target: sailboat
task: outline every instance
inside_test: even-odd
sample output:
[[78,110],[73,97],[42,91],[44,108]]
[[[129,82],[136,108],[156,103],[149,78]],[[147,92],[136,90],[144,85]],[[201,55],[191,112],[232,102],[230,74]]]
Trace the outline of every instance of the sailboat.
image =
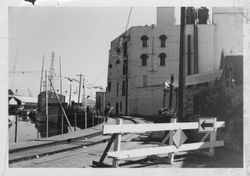
[[[61,107],[61,105],[57,97],[55,92],[47,91],[48,92],[44,91],[40,93],[38,97],[38,106],[37,113],[35,117],[36,121],[43,122],[45,123],[47,120],[47,115],[48,117],[48,122],[51,123],[57,123],[59,118],[61,118],[62,111],[60,105]],[[65,96],[58,94],[59,100],[60,98],[61,103],[64,103],[65,101]],[[46,98],[47,99],[47,103],[46,100]],[[47,98],[46,97],[47,95]]]
[[[35,120],[39,122],[44,122],[44,123],[48,121],[50,123],[58,123],[59,118],[61,118],[62,111],[62,107],[61,107],[65,102],[65,96],[56,93],[54,88],[53,85],[53,78],[55,74],[54,65],[54,52],[52,52],[51,64],[50,68],[49,75],[47,75],[47,71],[45,71],[44,91],[41,91],[42,90],[43,76],[43,68],[42,69],[41,78],[40,93],[38,96],[38,99],[37,112],[35,116]],[[43,66],[41,66],[44,67],[44,59],[43,61]]]

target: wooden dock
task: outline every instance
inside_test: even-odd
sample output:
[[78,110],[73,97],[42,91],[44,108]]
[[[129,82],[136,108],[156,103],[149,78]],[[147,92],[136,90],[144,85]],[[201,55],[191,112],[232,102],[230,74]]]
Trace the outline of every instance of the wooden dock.
[[[115,124],[115,119],[109,117],[108,122],[100,124],[90,128],[75,132],[71,133],[64,134],[51,137],[38,139],[15,143],[10,143],[9,148],[9,163],[17,162],[20,161],[49,155],[61,152],[72,150],[83,147],[94,145],[105,142],[107,140],[111,137],[108,135],[103,136],[102,129],[104,124]],[[125,120],[125,123],[129,124],[134,122],[128,119],[129,120]]]
[[[25,141],[14,143],[10,143],[9,146],[9,153],[15,152],[20,150],[27,149],[49,145],[53,145],[58,143],[62,143],[66,142],[70,140],[74,140],[78,139],[85,138],[90,135],[92,135],[98,133],[102,134],[101,131],[102,131],[103,123],[102,123],[87,129],[80,130],[82,131],[71,132],[64,134],[54,136],[46,138],[43,138]],[[111,118],[104,124],[115,124],[115,120]]]

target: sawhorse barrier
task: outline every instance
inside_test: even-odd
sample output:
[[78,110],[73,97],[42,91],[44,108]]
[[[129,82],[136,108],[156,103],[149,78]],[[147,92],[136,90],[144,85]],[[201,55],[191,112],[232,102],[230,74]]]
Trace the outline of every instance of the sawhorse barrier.
[[[206,153],[212,156],[215,154],[214,147],[224,146],[224,140],[216,141],[216,137],[217,129],[225,126],[225,121],[216,121],[216,118],[202,118],[197,122],[176,122],[176,119],[171,119],[171,123],[144,124],[122,124],[122,119],[117,119],[117,125],[104,125],[103,130],[103,134],[111,134],[111,138],[100,159],[99,162],[92,161],[94,166],[100,167],[107,166],[103,162],[106,156],[113,158],[112,167],[119,167],[118,161],[123,159],[127,159],[154,155],[167,154],[171,165],[174,161],[174,153],[184,151],[195,150],[200,149],[209,148],[209,152]],[[139,133],[152,132],[155,131],[169,131],[169,132],[160,143],[159,147],[144,148],[140,149],[126,150],[120,150],[122,134],[127,133]],[[205,134],[200,142],[184,144],[187,138],[182,130],[189,130],[191,129],[197,129]],[[109,152],[109,149],[114,141],[114,151]],[[208,143],[204,141],[210,136]],[[169,139],[169,145],[165,144]]]

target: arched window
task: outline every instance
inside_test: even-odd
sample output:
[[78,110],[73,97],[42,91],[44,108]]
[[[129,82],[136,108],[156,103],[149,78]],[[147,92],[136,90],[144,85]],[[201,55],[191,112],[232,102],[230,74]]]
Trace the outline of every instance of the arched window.
[[165,62],[166,58],[167,55],[165,53],[161,53],[159,56],[160,60],[160,66],[165,66]]
[[149,40],[148,36],[144,35],[141,37],[142,43],[142,47],[147,47],[148,45],[148,38]]
[[142,54],[140,57],[142,61],[142,66],[147,66],[147,61],[148,55],[146,54]]
[[166,42],[167,36],[166,35],[162,35],[159,37],[160,41],[160,46],[162,47],[166,47]]

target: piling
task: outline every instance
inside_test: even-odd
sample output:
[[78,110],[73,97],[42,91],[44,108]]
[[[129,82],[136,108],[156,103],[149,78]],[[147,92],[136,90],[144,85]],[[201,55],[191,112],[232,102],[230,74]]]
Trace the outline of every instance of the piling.
[[15,127],[15,144],[17,141],[17,128],[18,122],[17,124],[18,118],[17,114],[16,116]]

